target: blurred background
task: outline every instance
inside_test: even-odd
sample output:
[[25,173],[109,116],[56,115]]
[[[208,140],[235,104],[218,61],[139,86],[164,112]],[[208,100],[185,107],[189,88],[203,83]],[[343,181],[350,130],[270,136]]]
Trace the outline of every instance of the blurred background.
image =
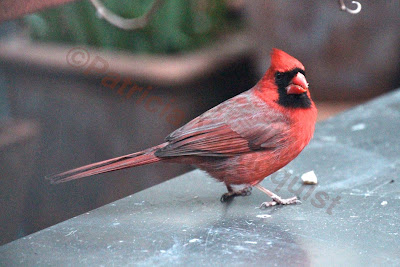
[[161,164],[120,171],[58,185],[51,185],[45,180],[45,176],[97,161],[134,152],[160,143],[171,131],[215,105],[254,86],[269,66],[269,52],[275,46],[296,57],[305,65],[311,93],[319,109],[319,121],[400,86],[400,6],[398,1],[361,1],[362,11],[356,15],[340,11],[338,1],[232,0],[103,0],[106,9],[124,18],[140,17],[158,3],[141,26],[133,30],[124,30],[109,24],[89,1],[53,0],[42,1],[26,0],[2,0],[0,6],[0,245],[162,182],[189,170],[189,167],[171,164]]

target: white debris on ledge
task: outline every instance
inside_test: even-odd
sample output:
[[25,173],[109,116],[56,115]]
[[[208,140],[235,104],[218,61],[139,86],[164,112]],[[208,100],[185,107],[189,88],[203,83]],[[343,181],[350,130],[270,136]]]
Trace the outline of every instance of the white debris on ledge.
[[268,218],[273,217],[271,215],[267,214],[261,214],[263,215],[258,215],[255,217],[262,218]]
[[314,185],[318,183],[317,177],[314,171],[309,171],[311,172],[304,173],[301,177],[302,180],[304,184]]
[[364,123],[358,123],[360,124],[353,125],[351,128],[352,131],[358,131],[363,130],[367,127],[366,126]]

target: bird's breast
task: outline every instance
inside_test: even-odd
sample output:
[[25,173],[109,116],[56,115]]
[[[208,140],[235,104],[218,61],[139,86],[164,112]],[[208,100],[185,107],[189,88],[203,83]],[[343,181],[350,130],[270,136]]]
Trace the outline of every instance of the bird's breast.
[[291,119],[289,130],[283,133],[276,147],[271,149],[259,150],[231,157],[218,159],[212,158],[203,161],[195,165],[209,173],[215,178],[228,184],[244,184],[253,185],[258,183],[266,177],[282,168],[298,156],[312,138],[314,132],[316,115],[316,110],[302,110],[295,119]]

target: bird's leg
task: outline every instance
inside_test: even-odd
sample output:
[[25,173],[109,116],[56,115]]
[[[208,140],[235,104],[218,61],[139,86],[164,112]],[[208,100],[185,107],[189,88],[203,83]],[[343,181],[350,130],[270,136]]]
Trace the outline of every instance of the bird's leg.
[[230,185],[226,185],[228,192],[222,195],[220,199],[221,202],[225,202],[237,196],[247,196],[251,194],[252,187],[250,186],[246,187],[243,189],[238,191],[234,191],[232,187]]
[[260,208],[264,208],[277,205],[287,205],[301,203],[301,201],[296,197],[289,198],[287,199],[283,199],[269,190],[265,188],[258,184],[254,186],[255,187],[266,194],[270,197],[271,197],[273,201],[267,202],[263,202],[260,207]]

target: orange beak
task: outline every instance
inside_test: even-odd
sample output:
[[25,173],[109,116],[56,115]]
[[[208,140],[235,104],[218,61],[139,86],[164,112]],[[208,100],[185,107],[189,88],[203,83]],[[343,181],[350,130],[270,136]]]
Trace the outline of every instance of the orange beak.
[[287,94],[300,94],[305,93],[308,89],[308,84],[305,77],[302,73],[298,72],[291,82],[286,88],[287,92]]

